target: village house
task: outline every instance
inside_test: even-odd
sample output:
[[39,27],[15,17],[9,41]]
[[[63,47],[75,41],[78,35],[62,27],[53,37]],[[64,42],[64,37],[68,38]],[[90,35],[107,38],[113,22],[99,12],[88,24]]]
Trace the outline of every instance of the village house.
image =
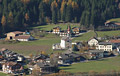
[[61,37],[67,36],[67,32],[65,31],[61,31],[60,34]]
[[34,69],[39,70],[40,73],[47,74],[54,73],[59,70],[58,69],[54,64],[53,64],[45,62],[39,62],[34,65]]
[[120,46],[120,39],[112,39],[114,40],[109,40],[109,42],[115,44],[116,46]]
[[28,35],[20,35],[18,36],[17,36],[13,39],[20,41],[27,41],[34,40],[34,38],[32,36]]
[[25,73],[24,72],[23,66],[15,62],[8,62],[4,64],[3,63],[2,68],[3,72],[8,73],[17,74],[15,75],[21,74]]
[[14,40],[15,37],[21,35],[23,35],[24,32],[18,31],[13,31],[15,32],[11,32],[7,33],[7,39],[10,40]]
[[78,54],[72,52],[72,53],[67,54],[65,53],[59,55],[58,58],[58,64],[61,65],[69,65],[73,63],[74,62],[78,62],[86,60],[86,59]]
[[58,64],[61,65],[68,65],[72,63],[72,59],[70,58],[68,54],[62,54],[58,56]]
[[105,57],[104,56],[104,51],[102,50],[89,50],[89,55],[91,59],[97,59]]
[[71,46],[71,39],[68,37],[65,36],[61,38],[61,43],[53,44],[52,48],[53,50],[58,49],[64,49],[72,47]]
[[40,55],[34,56],[33,59],[34,62],[41,62],[45,61],[48,57],[48,56],[41,54]]
[[62,31],[60,32],[60,36],[64,36],[71,37],[73,33],[70,26],[67,26],[67,30]]
[[2,49],[1,51],[0,49],[0,53],[2,57],[1,59],[3,60],[15,62],[22,63],[25,59],[25,57],[14,52],[7,49]]
[[61,30],[62,29],[58,26],[54,28],[53,27],[53,32],[52,33],[56,34],[60,34]]
[[96,46],[98,43],[99,42],[98,39],[94,38],[93,38],[89,40],[88,43],[89,46]]
[[15,31],[13,32],[7,33],[7,39],[10,40],[14,40],[23,41],[27,41],[34,40],[34,38],[30,35],[26,35],[26,33],[24,32],[19,31]]
[[72,30],[74,34],[79,34],[80,32],[80,28],[76,27],[73,27]]
[[107,42],[101,42],[97,44],[96,49],[105,51],[109,51],[109,52],[114,50],[115,49],[115,45],[113,43]]

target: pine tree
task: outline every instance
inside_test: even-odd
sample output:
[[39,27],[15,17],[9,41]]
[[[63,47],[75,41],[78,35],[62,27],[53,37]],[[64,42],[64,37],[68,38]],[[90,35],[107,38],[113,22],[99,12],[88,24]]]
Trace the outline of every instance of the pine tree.
[[72,20],[72,7],[69,3],[69,5],[67,5],[66,12],[66,22],[71,22]]
[[8,18],[8,23],[10,28],[13,29],[14,27],[14,21],[12,12],[10,12]]
[[53,1],[51,5],[52,17],[52,23],[57,23],[58,19],[57,21],[57,9],[58,5],[56,1],[54,1],[54,3]]
[[5,33],[6,23],[6,18],[3,14],[1,21],[2,27],[2,32]]

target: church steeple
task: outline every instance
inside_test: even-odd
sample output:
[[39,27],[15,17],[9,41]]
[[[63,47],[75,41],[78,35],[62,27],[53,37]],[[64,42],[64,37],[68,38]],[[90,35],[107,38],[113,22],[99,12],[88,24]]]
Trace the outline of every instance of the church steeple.
[[68,25],[67,30],[67,37],[71,37],[72,33],[71,27],[72,26]]

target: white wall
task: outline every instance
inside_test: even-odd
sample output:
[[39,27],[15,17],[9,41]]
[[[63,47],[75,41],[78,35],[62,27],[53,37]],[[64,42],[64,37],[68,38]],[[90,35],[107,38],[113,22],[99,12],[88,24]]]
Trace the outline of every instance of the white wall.
[[65,49],[66,48],[66,44],[65,40],[61,40],[61,41],[60,45],[62,49]]
[[101,50],[108,51],[112,51],[112,45],[97,45],[96,49]]
[[95,39],[90,39],[92,40],[88,41],[88,45],[91,46],[95,45],[95,47],[98,43],[99,42]]

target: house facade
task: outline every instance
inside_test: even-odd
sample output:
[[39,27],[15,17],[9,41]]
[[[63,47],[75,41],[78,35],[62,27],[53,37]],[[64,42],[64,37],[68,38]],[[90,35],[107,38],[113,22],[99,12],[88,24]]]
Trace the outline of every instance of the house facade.
[[19,31],[15,31],[13,32],[7,33],[7,39],[10,40],[14,40],[15,37],[23,34],[24,32]]
[[15,62],[8,62],[4,64],[3,63],[2,68],[3,72],[8,73],[17,74],[18,73],[23,74],[23,66],[22,66],[19,64]]
[[53,33],[56,34],[60,34],[61,30],[62,29],[58,26],[54,28],[53,29]]
[[80,29],[77,27],[73,27],[72,30],[74,34],[79,34],[80,33]]
[[97,45],[99,41],[95,38],[93,38],[89,40],[88,43],[89,46],[96,46]]
[[101,42],[97,44],[96,49],[106,51],[110,51],[108,52],[113,51],[114,47],[115,47],[113,43],[107,42]]
[[7,33],[7,38],[8,40],[12,40],[25,41],[29,41],[35,39],[30,35],[26,35],[25,32],[18,31],[14,31],[14,32]]
[[62,49],[65,49],[70,47],[71,43],[71,39],[69,37],[63,36],[65,37],[62,37],[60,45]]
[[39,70],[40,73],[45,73],[43,74],[47,73],[47,74],[51,73],[55,73],[57,71],[57,67],[50,63],[44,62],[38,62],[38,64],[37,62],[35,66],[34,64],[34,69]]
[[104,51],[100,50],[89,50],[89,54],[92,60],[93,59],[97,59],[105,57],[104,56]]
[[70,48],[72,44],[71,41],[71,39],[69,37],[65,36],[61,38],[61,43],[57,43],[52,45],[52,49],[55,50],[62,50],[68,48]]

